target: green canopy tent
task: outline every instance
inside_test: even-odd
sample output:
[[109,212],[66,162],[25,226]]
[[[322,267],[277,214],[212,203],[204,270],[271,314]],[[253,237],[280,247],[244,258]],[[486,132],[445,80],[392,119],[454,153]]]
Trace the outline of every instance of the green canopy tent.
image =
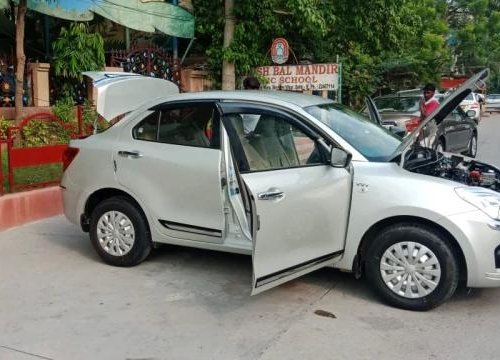
[[[145,32],[153,32],[158,31],[174,37],[187,38],[193,38],[194,34],[194,16],[181,7],[167,3],[161,0],[54,0],[50,1],[34,0],[27,0],[28,9],[42,13],[51,16],[68,20],[77,21],[91,21],[95,13],[114,22],[122,25],[128,28]],[[0,8],[9,8],[9,0],[0,0]],[[14,4],[19,1],[14,0]]]
[[[194,17],[187,11],[180,7],[161,0],[25,0],[26,7],[22,7],[51,16],[74,21],[89,21],[93,19],[94,14],[98,14],[112,21],[132,29],[145,32],[151,32],[160,31],[175,38],[177,37],[194,39]],[[16,106],[16,119],[20,119],[22,112],[22,91],[23,77],[24,59],[18,56],[16,75],[16,94],[15,98]],[[16,34],[24,34],[24,11],[21,11],[21,27],[16,27]],[[0,9],[10,8],[10,0],[0,0]],[[13,0],[16,5],[21,0]]]

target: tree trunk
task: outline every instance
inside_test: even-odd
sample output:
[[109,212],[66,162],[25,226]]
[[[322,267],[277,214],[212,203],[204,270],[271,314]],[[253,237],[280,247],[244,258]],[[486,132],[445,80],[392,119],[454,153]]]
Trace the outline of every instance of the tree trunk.
[[193,13],[193,7],[192,0],[179,0],[179,6],[182,7],[191,13]]
[[20,0],[17,7],[16,24],[15,23],[16,31],[16,58],[17,62],[16,67],[16,78],[15,85],[16,83],[15,96],[15,118],[17,123],[22,119],[24,79],[25,61],[24,45],[25,23],[25,17],[27,10],[27,0]]
[[[234,36],[235,18],[233,14],[234,0],[225,0],[225,21],[224,34],[223,47],[226,48],[230,46]],[[234,62],[230,62],[226,60],[223,60],[222,79],[222,90],[235,90],[235,67]]]

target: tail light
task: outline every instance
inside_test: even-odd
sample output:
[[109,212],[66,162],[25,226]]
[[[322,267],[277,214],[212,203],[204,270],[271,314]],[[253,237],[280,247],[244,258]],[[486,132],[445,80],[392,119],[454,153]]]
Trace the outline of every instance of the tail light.
[[78,148],[67,147],[63,154],[63,171],[65,171],[78,154],[79,150]]
[[411,117],[408,121],[405,122],[405,127],[407,132],[409,133],[419,126],[421,120],[419,117],[413,116],[415,117]]
[[470,109],[474,109],[477,108],[475,109],[479,108],[479,105],[477,103],[472,104],[470,105]]

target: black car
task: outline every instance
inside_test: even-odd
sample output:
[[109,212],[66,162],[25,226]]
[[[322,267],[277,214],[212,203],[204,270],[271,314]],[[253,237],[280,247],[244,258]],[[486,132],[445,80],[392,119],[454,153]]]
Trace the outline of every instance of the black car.
[[[478,134],[476,122],[473,120],[474,112],[469,110],[466,114],[458,105],[450,114],[440,121],[433,124],[436,128],[434,132],[435,139],[433,139],[433,143],[436,150],[443,152],[461,153],[471,157],[475,157],[477,152],[477,138]],[[367,108],[370,113],[370,118],[376,123],[387,126],[386,122],[382,121],[374,102],[369,98],[367,98]],[[388,128],[397,135],[401,135],[397,126],[396,129]],[[437,98],[441,102],[444,98]],[[423,138],[428,138],[425,133]]]

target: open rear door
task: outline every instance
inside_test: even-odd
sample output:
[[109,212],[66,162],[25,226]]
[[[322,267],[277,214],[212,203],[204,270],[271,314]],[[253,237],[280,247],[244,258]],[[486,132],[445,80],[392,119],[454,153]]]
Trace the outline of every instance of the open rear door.
[[179,89],[177,85],[167,80],[150,77],[146,77],[135,73],[117,72],[103,72],[94,71],[82,73],[93,80],[93,85],[95,90],[94,97],[97,112],[105,119],[109,121],[118,116],[131,111],[137,108],[143,103],[158,97],[162,97],[179,93]]

